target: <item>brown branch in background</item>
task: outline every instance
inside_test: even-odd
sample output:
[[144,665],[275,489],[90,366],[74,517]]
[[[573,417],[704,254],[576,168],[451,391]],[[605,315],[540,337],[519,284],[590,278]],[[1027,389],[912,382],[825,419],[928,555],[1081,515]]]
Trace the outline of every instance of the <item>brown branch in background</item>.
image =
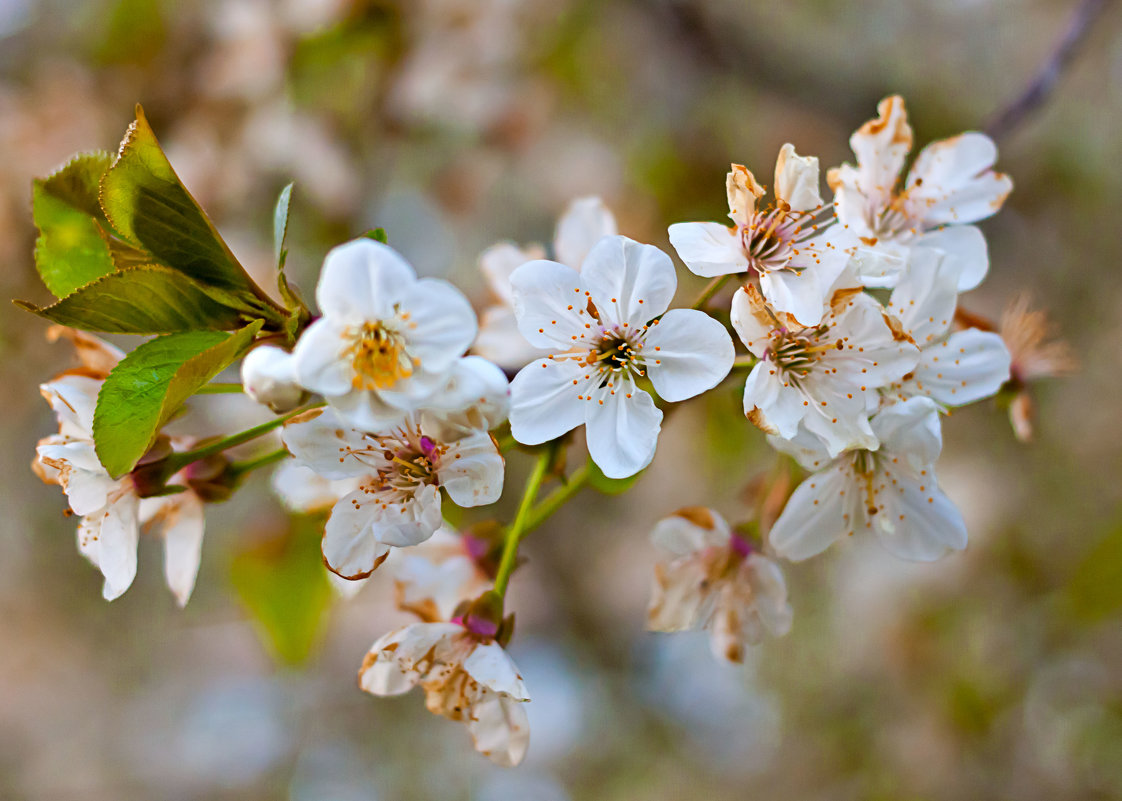
[[986,134],[996,140],[1007,137],[1034,111],[1044,103],[1056,85],[1065,68],[1070,64],[1082,44],[1086,41],[1095,21],[1108,4],[1108,0],[1081,0],[1064,35],[1048,59],[1021,93],[1001,111],[994,115],[985,127]]

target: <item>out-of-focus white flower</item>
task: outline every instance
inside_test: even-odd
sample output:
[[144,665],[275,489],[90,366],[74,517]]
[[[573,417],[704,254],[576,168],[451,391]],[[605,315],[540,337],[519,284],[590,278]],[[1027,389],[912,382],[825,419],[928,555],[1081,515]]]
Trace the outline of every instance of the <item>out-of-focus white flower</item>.
[[[890,96],[878,104],[879,117],[864,124],[849,139],[858,163],[856,167],[846,164],[828,171],[827,180],[835,194],[834,209],[838,220],[874,252],[883,255],[857,271],[865,286],[893,287],[902,275],[912,248],[938,248],[958,265],[958,291],[973,289],[982,281],[988,270],[988,255],[984,237],[977,228],[968,224],[991,216],[1000,209],[1013,186],[1010,178],[992,169],[997,153],[993,140],[981,133],[969,132],[930,144],[921,151],[901,187],[901,173],[913,139],[902,97]],[[895,264],[899,269],[884,271],[884,264]]]
[[277,466],[271,477],[271,487],[287,510],[300,514],[309,514],[329,511],[341,498],[358,489],[362,480],[358,475],[340,479],[328,479],[294,459],[286,459]]
[[1064,341],[1052,339],[1052,327],[1045,312],[1031,309],[1029,296],[1022,294],[1011,303],[1002,314],[999,332],[1011,355],[1011,388],[1014,393],[1009,406],[1010,420],[1017,438],[1026,442],[1032,440],[1033,430],[1034,406],[1029,389],[1030,382],[1044,378],[1068,375],[1078,370],[1078,361],[1072,349]]
[[525,264],[511,276],[519,330],[534,345],[555,351],[523,368],[511,384],[511,427],[514,438],[525,444],[540,444],[585,423],[590,456],[608,477],[629,477],[645,467],[654,456],[662,415],[649,394],[636,385],[636,377],[648,376],[661,399],[676,403],[712,388],[728,374],[734,358],[734,347],[723,325],[702,312],[685,309],[667,310],[676,288],[676,276],[670,259],[658,249],[617,235],[599,240],[586,258],[581,274],[558,262],[536,261]]
[[430,537],[441,526],[441,487],[456,504],[467,507],[493,503],[501,496],[504,462],[490,434],[477,430],[465,435],[444,423],[442,416],[427,412],[410,414],[394,428],[375,434],[350,427],[333,409],[316,409],[286,423],[283,440],[298,461],[328,480],[358,479],[359,487],[338,500],[332,510],[321,545],[327,567],[345,579],[365,578],[385,560],[390,548],[419,544]]
[[[473,348],[474,352],[504,367],[519,368],[536,358],[544,356],[549,350],[532,346],[519,332],[513,306],[513,296],[510,278],[513,271],[526,262],[544,259],[544,248],[535,244],[521,247],[509,242],[500,242],[487,249],[480,257],[480,267],[499,303],[484,310],[480,323],[479,335]],[[558,262],[579,271],[591,248],[603,237],[617,234],[617,226],[613,215],[599,197],[583,197],[571,202],[557,224],[553,246],[553,255]]]
[[[59,420],[59,433],[39,441],[33,469],[45,482],[59,484],[67,495],[72,511],[81,517],[77,533],[79,551],[104,574],[103,597],[111,601],[125,592],[134,580],[137,567],[137,548],[142,525],[163,538],[165,549],[165,578],[180,606],[185,605],[192,592],[199,565],[204,525],[202,500],[191,490],[163,497],[141,498],[131,475],[114,480],[102,466],[95,452],[92,430],[97,396],[106,375],[123,355],[116,349],[89,335],[67,329],[52,331],[52,337],[65,336],[73,341],[84,367],[63,374],[39,388]],[[181,475],[171,478],[173,485]]]
[[293,350],[296,378],[305,389],[320,393],[351,425],[368,430],[376,430],[399,423],[409,412],[416,409],[447,381],[447,374],[474,339],[477,327],[474,312],[460,291],[447,282],[437,279],[418,279],[411,266],[390,247],[364,237],[333,249],[326,258],[317,288],[317,301],[323,316],[305,330]]
[[918,363],[892,391],[900,397],[924,395],[947,407],[961,406],[995,394],[1010,377],[1010,355],[1000,335],[973,327],[952,332],[955,315],[959,264],[936,250],[915,251],[912,258],[913,268],[892,292],[888,307],[921,349]]
[[524,704],[530,699],[517,667],[493,637],[494,632],[478,632],[456,622],[415,623],[386,634],[372,645],[359,672],[359,682],[362,689],[374,695],[387,696],[403,694],[419,684],[425,691],[427,709],[435,714],[466,723],[477,750],[497,764],[505,766],[517,765],[525,755],[529,740],[529,726]]
[[756,552],[748,541],[731,530],[723,518],[712,510],[701,507],[688,507],[659,522],[652,533],[652,542],[667,554],[668,558],[656,564],[651,602],[648,610],[648,628],[657,631],[679,631],[698,628],[709,628],[714,656],[736,662],[744,661],[745,645],[759,643],[766,633],[781,637],[791,629],[792,613],[782,572],[774,561]]
[[732,228],[719,223],[689,222],[670,225],[669,239],[686,265],[697,275],[709,277],[755,271],[759,275],[762,294],[779,310],[792,315],[805,326],[819,323],[831,288],[853,254],[840,237],[845,231],[819,219],[823,208],[819,190],[818,159],[798,156],[791,144],[783,146],[776,165],[774,204],[757,210],[757,202],[766,192],[746,167],[733,163],[726,185]]
[[751,353],[760,359],[747,379],[744,398],[745,414],[759,428],[788,440],[796,436],[800,424],[823,441],[831,457],[853,446],[874,449],[877,443],[865,410],[878,389],[900,379],[915,367],[918,351],[873,298],[854,287],[834,291],[828,310],[816,327],[801,326],[792,315],[772,310],[752,285],[738,290],[732,302],[731,323]]
[[241,374],[244,391],[257,402],[267,406],[275,412],[280,413],[292,410],[301,404],[306,397],[306,392],[296,379],[295,364],[291,354],[278,347],[263,345],[252,350],[245,357],[241,366]]
[[445,621],[451,619],[460,603],[477,597],[492,587],[491,579],[480,566],[479,559],[485,555],[486,543],[443,526],[431,538],[417,546],[402,552],[392,568],[399,608],[412,612],[427,622]]
[[938,487],[934,467],[942,446],[937,405],[927,397],[915,397],[887,407],[871,418],[871,427],[880,443],[879,450],[850,450],[831,460],[819,441],[802,429],[793,441],[770,437],[771,445],[792,455],[812,474],[798,486],[769,534],[770,542],[780,556],[796,561],[815,556],[837,540],[861,530],[871,531],[883,547],[900,558],[929,562],[967,545],[967,532],[960,512]]

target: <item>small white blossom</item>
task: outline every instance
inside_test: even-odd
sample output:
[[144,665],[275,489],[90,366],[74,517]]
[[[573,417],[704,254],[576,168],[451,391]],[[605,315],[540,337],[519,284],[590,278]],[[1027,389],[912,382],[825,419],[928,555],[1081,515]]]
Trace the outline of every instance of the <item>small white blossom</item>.
[[682,309],[667,310],[678,284],[670,258],[656,248],[615,235],[602,239],[590,252],[580,273],[554,261],[535,261],[521,266],[511,277],[520,332],[534,345],[555,352],[524,367],[511,384],[511,427],[514,438],[527,445],[549,441],[585,423],[590,456],[608,477],[625,478],[644,468],[654,456],[662,415],[649,394],[636,385],[636,379],[647,375],[661,399],[675,403],[715,387],[729,372],[735,355],[731,339],[721,324],[701,311]]
[[913,252],[913,268],[892,292],[888,307],[920,348],[918,363],[893,390],[901,398],[924,395],[947,407],[961,406],[995,394],[1010,377],[1010,354],[1001,337],[995,333],[974,328],[952,331],[956,306],[959,264],[935,250]]
[[738,290],[732,303],[732,325],[750,352],[760,360],[747,378],[743,405],[748,419],[765,431],[791,440],[801,424],[824,442],[831,456],[851,447],[876,448],[876,441],[865,411],[876,398],[876,390],[900,379],[915,367],[919,352],[874,299],[856,287],[836,290],[820,323],[812,327],[801,326],[793,316],[772,310],[752,285]]
[[428,540],[415,547],[403,550],[395,562],[391,562],[398,607],[414,613],[427,622],[450,620],[461,602],[475,598],[491,588],[493,582],[480,565],[479,559],[486,555],[487,543],[467,535],[461,535],[444,525]]
[[241,374],[244,391],[256,402],[267,406],[275,412],[282,413],[296,408],[304,401],[307,393],[297,380],[293,356],[279,347],[264,345],[255,348],[246,355],[241,366]]
[[[95,451],[92,430],[97,396],[106,374],[121,356],[119,351],[87,335],[67,333],[78,349],[84,368],[64,374],[39,388],[59,419],[59,433],[39,441],[34,470],[45,482],[59,484],[66,493],[72,510],[80,519],[77,532],[78,549],[104,575],[103,598],[114,601],[131,586],[137,570],[137,548],[142,527],[164,539],[166,582],[182,607],[191,595],[199,566],[204,525],[202,500],[191,490],[163,497],[141,498],[131,475],[114,480],[100,463]],[[183,476],[178,474],[169,481],[173,484]]]
[[652,533],[652,542],[667,554],[667,558],[657,563],[648,615],[648,628],[655,631],[679,631],[706,627],[710,631],[712,651],[716,657],[736,662],[743,661],[746,644],[758,644],[767,632],[774,636],[784,636],[791,628],[792,614],[783,573],[774,561],[757,552],[747,540],[731,530],[722,517],[711,509],[690,506],[659,522]]
[[777,309],[792,315],[805,326],[819,323],[830,289],[855,251],[843,229],[820,219],[823,207],[818,187],[819,179],[818,159],[797,156],[792,145],[785,144],[776,163],[775,203],[758,210],[757,203],[766,190],[745,167],[734,163],[725,183],[733,226],[701,222],[679,223],[669,226],[669,238],[684,263],[697,275],[709,277],[755,271],[759,276],[761,292]]
[[[901,174],[913,140],[902,98],[892,95],[878,104],[878,118],[867,122],[849,139],[858,165],[846,164],[828,171],[827,180],[834,193],[834,210],[839,221],[872,251],[880,253],[883,258],[873,259],[858,273],[866,286],[893,287],[907,267],[909,251],[914,248],[937,248],[957,263],[959,292],[975,288],[988,272],[988,255],[984,235],[972,223],[991,216],[1000,209],[1013,186],[1010,178],[992,169],[998,155],[992,139],[975,131],[932,143],[920,152],[901,187]],[[884,265],[895,265],[895,269],[884,269]]]
[[474,313],[463,293],[444,280],[418,279],[412,267],[392,248],[364,237],[333,249],[326,258],[317,288],[317,302],[323,315],[305,330],[293,350],[296,378],[304,388],[319,393],[354,426],[373,431],[398,422],[443,386],[449,371],[475,338],[477,326]]
[[[474,352],[504,367],[519,368],[536,358],[544,356],[548,351],[531,345],[519,332],[513,306],[513,293],[510,279],[512,272],[524,263],[545,258],[545,252],[540,245],[518,246],[509,242],[502,242],[488,248],[480,257],[480,266],[498,303],[487,308],[482,313],[478,337],[473,347]],[[616,220],[599,197],[585,197],[573,200],[557,223],[553,245],[554,256],[557,261],[579,271],[589,251],[601,238],[617,234]]]
[[770,533],[769,540],[780,556],[797,561],[811,557],[856,531],[871,531],[882,546],[901,559],[931,561],[967,545],[967,530],[958,510],[937,485],[934,467],[942,446],[938,407],[927,397],[914,397],[887,407],[871,418],[871,427],[881,445],[878,450],[848,450],[832,460],[819,441],[802,430],[793,441],[769,438],[773,446],[796,457],[812,474],[797,487]]
[[490,434],[479,429],[467,434],[446,424],[442,416],[425,411],[410,414],[394,428],[376,434],[351,427],[332,410],[312,410],[285,424],[283,440],[298,461],[328,480],[358,479],[358,488],[339,499],[332,509],[322,541],[324,560],[330,569],[345,579],[365,578],[384,561],[391,547],[404,547],[425,541],[442,525],[440,488],[458,505],[467,507],[495,503],[502,491],[504,462]]
[[530,699],[518,669],[505,651],[487,632],[475,632],[457,622],[415,623],[387,634],[373,644],[358,673],[361,689],[378,696],[400,695],[419,685],[424,689],[427,708],[435,714],[466,723],[477,750],[500,766],[514,766],[522,761],[529,743],[529,725],[524,703]]

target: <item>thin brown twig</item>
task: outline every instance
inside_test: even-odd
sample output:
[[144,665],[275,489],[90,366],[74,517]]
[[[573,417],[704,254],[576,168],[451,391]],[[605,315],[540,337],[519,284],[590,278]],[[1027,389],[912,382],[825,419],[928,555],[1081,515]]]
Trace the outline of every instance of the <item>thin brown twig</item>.
[[1082,0],[1073,15],[1066,31],[1049,57],[1024,89],[1015,99],[994,115],[985,127],[986,133],[995,140],[1005,138],[1018,128],[1030,114],[1044,103],[1055,88],[1063,72],[1070,64],[1093,29],[1093,24],[1108,4],[1110,0]]

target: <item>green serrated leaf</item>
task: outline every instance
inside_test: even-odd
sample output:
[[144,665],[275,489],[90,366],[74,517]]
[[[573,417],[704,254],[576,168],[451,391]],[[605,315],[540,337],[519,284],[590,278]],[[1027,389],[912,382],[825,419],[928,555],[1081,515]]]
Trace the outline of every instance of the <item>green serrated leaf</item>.
[[1122,525],[1116,525],[1112,530],[1089,550],[1078,564],[1066,588],[1066,595],[1071,610],[1079,620],[1091,623],[1099,621],[1116,614],[1122,609]]
[[365,232],[362,236],[388,245],[388,240],[386,232],[384,229],[379,227],[380,228],[371,229]]
[[279,270],[283,270],[286,253],[285,244],[288,224],[291,196],[294,184],[290,182],[281,190],[275,207],[273,224],[274,238],[274,255]]
[[188,398],[241,355],[252,342],[264,322],[258,320],[232,334],[210,331],[195,331],[162,336],[142,344],[125,356],[109,374],[99,392],[93,423],[95,450],[103,466],[114,478],[128,473],[151,446],[162,427]]
[[332,593],[320,551],[320,542],[324,520],[321,516],[293,517],[291,527],[280,536],[253,546],[236,555],[231,563],[231,583],[272,653],[282,663],[295,666],[306,661],[321,636],[327,612],[332,600]]
[[160,265],[148,265],[106,275],[70,294],[51,306],[40,308],[24,301],[15,301],[16,305],[54,322],[94,332],[137,334],[169,333],[196,330],[230,330],[244,325],[246,321],[242,313],[215,300],[211,291],[179,272]]
[[100,202],[105,214],[114,229],[131,244],[145,248],[159,262],[183,273],[202,284],[250,295],[268,303],[267,299],[241,266],[202,209],[182,184],[162,150],[139,104],[136,109],[136,119],[129,128],[116,160],[101,180]]
[[643,471],[629,477],[621,479],[608,478],[590,458],[588,464],[589,485],[601,493],[612,495],[622,494],[631,488],[634,484],[643,475]]
[[98,201],[99,180],[109,167],[111,156],[103,152],[78,155],[49,177],[33,181],[32,208],[34,221],[40,233],[35,246],[35,263],[43,282],[56,297],[64,297],[80,287],[114,270],[114,264],[99,223],[102,216]]

